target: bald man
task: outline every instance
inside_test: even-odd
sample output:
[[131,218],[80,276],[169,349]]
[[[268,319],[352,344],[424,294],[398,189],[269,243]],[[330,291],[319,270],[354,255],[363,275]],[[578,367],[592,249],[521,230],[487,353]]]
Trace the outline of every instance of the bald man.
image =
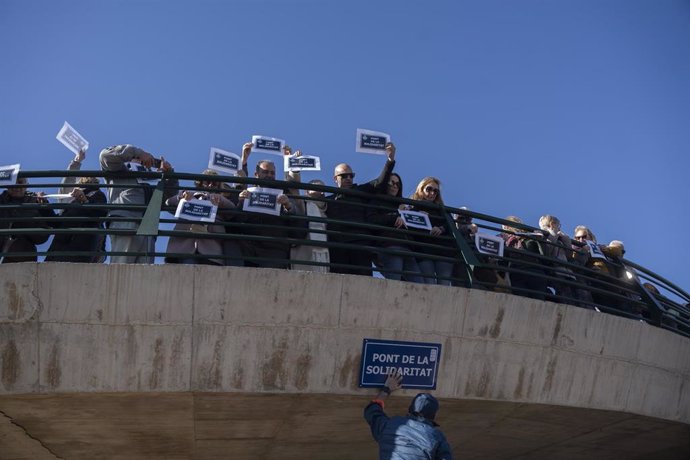
[[[349,164],[343,163],[336,165],[333,178],[337,186],[345,192],[330,195],[326,213],[329,219],[341,220],[356,223],[366,223],[370,211],[364,206],[370,201],[370,197],[363,197],[346,194],[346,190],[362,192],[372,195],[386,193],[388,181],[395,164],[395,154],[396,150],[393,143],[386,144],[387,160],[380,174],[376,179],[360,185],[354,182],[355,174]],[[353,225],[328,223],[329,230],[344,232],[344,235],[329,235],[329,241],[346,244],[345,248],[330,247],[330,258],[331,264],[341,264],[345,266],[332,265],[331,272],[337,273],[356,274],[368,276],[372,275],[372,261],[374,254],[365,247],[373,244],[369,237],[372,233],[370,229],[359,228]]]

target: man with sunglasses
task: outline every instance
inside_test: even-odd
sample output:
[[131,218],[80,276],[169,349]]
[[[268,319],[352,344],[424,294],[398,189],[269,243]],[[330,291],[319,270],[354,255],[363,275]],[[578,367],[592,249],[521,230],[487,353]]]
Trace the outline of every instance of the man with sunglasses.
[[[371,211],[366,206],[371,198],[349,194],[345,191],[353,191],[362,192],[372,195],[386,193],[389,179],[395,165],[395,147],[393,143],[386,144],[387,160],[379,176],[375,179],[363,184],[354,183],[355,174],[347,163],[342,163],[336,166],[334,172],[334,180],[338,188],[344,189],[344,193],[339,193],[328,196],[327,218],[355,223],[367,223]],[[347,244],[347,247],[330,247],[331,272],[349,274],[356,274],[368,276],[372,275],[372,261],[375,254],[366,246],[373,246],[370,238],[372,231],[358,226],[328,222],[329,230],[344,232],[339,235],[329,235],[329,240],[336,243]]]

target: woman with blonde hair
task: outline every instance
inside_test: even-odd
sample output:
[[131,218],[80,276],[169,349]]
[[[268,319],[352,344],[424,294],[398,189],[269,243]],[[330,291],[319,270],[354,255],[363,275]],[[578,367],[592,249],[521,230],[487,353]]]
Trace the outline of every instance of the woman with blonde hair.
[[[414,238],[416,242],[447,246],[447,249],[439,248],[422,248],[416,250],[434,256],[452,257],[454,253],[454,245],[440,237],[450,234],[446,217],[441,209],[432,209],[421,206],[414,206],[410,209],[428,214],[432,229],[426,234],[420,234]],[[426,284],[437,284],[450,286],[454,263],[445,260],[431,259],[418,255],[417,262]],[[443,205],[440,187],[441,181],[437,178],[429,176],[424,178],[420,181],[410,199],[422,202]]]

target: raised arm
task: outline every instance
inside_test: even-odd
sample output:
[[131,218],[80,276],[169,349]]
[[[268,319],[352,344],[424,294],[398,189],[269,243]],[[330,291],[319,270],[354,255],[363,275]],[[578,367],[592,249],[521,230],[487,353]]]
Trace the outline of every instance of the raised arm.
[[248,142],[243,144],[241,157],[241,167],[238,172],[238,176],[243,177],[248,177],[248,165],[247,167],[249,157],[251,153],[251,150],[253,146],[253,142]]
[[[298,188],[290,187],[286,190],[288,194],[293,195],[292,200],[297,209],[295,211],[296,214],[303,215],[307,214],[304,200],[296,197],[300,195],[302,191]],[[284,180],[289,183],[301,183],[301,171],[285,171],[284,176]],[[289,146],[285,145],[283,149],[284,156],[292,155],[292,151]],[[298,150],[294,153],[298,156],[301,156],[301,151]]]
[[[284,176],[284,180],[288,182],[301,182],[301,171],[285,171]],[[293,153],[291,148],[287,144],[283,148],[283,152],[284,156],[289,156]],[[300,193],[300,189],[289,188],[288,191],[291,194],[297,195]],[[298,150],[295,152],[296,156],[301,156],[301,152],[302,151]]]
[[[164,193],[163,191],[164,200],[166,200],[177,195],[179,190],[179,181],[176,177],[174,179],[164,175]],[[172,165],[161,155],[161,164],[160,171],[164,173],[174,172]]]
[[[75,156],[73,160],[68,164],[67,170],[71,171],[80,170],[82,161],[85,159],[86,153],[84,150],[80,150]],[[72,176],[68,177],[63,177],[61,182],[63,186],[59,188],[59,194],[66,194],[70,193],[73,189],[73,187],[67,187],[70,185],[74,185],[77,180],[77,176]]]
[[387,159],[379,176],[375,179],[359,187],[361,191],[364,191],[370,193],[386,193],[388,181],[395,165],[395,157],[396,149],[394,143],[389,143],[386,145]]
[[145,167],[149,167],[152,165],[154,158],[151,154],[140,148],[130,145],[119,145],[117,146],[107,148],[101,151],[99,158],[101,169],[105,171],[120,171],[125,170],[125,163],[130,161],[135,158],[138,158]]
[[383,387],[378,393],[377,397],[366,406],[364,412],[364,418],[370,426],[373,438],[378,441],[382,433],[389,418],[384,411],[384,400],[393,392],[397,390],[401,387],[402,376],[396,372],[388,375]]

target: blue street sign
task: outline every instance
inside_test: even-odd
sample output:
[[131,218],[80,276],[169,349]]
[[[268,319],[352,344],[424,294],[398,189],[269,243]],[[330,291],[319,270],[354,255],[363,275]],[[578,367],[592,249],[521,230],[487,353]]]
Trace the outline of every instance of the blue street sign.
[[435,389],[436,385],[441,349],[441,344],[370,339],[364,338],[363,344],[360,379],[359,387],[382,387],[388,374],[394,371],[398,371],[403,375],[402,388]]

